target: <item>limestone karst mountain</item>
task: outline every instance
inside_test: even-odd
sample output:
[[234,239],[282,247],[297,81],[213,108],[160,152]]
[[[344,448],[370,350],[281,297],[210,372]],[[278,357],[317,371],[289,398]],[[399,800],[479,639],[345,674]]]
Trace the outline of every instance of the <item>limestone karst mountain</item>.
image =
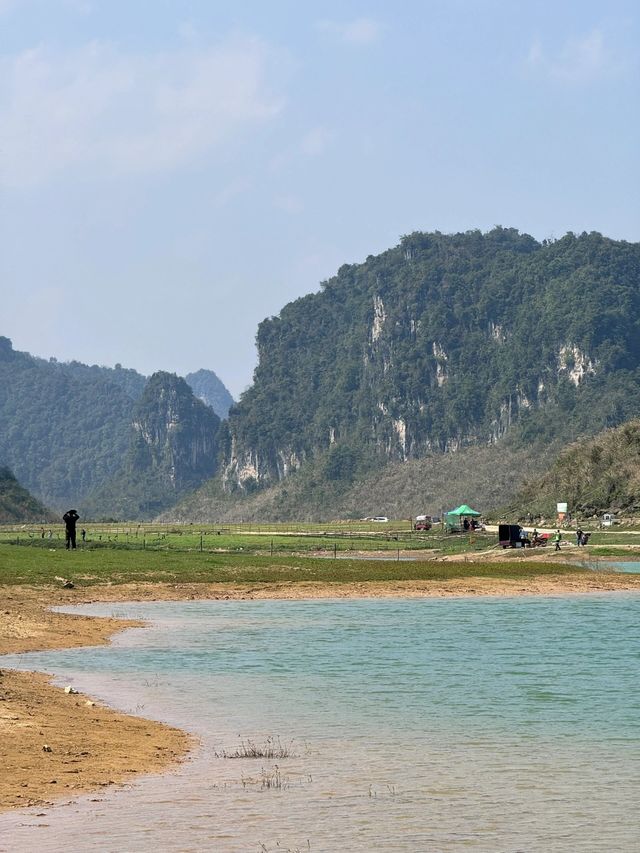
[[151,377],[133,410],[130,443],[121,468],[111,480],[87,498],[85,508],[92,516],[103,515],[131,519],[152,517],[175,502],[186,493],[216,474],[218,459],[218,437],[220,420],[212,409],[196,398],[186,381],[173,374],[158,372]]
[[521,445],[570,439],[616,425],[640,412],[640,245],[610,240],[599,234],[567,235],[558,241],[541,243],[512,229],[497,228],[487,233],[473,232],[452,235],[415,233],[403,238],[398,246],[360,264],[346,265],[317,292],[291,303],[260,325],[257,337],[259,360],[253,384],[229,414],[222,477],[226,489],[249,491],[278,482],[313,464],[318,478],[348,482],[389,462],[419,459],[435,452],[457,452],[466,447],[494,445],[508,437]]
[[[486,466],[489,486],[502,481],[510,499],[531,471],[550,464],[565,443],[618,425],[640,414],[640,244],[612,240],[594,232],[541,242],[514,229],[496,228],[486,233],[412,233],[396,246],[359,264],[345,265],[317,291],[291,303],[257,328],[258,363],[252,384],[221,424],[198,397],[212,402],[216,383],[203,370],[189,375],[192,389],[163,373],[149,381],[132,371],[47,362],[14,351],[6,338],[0,339],[0,456],[32,492],[50,506],[83,501],[97,514],[152,515],[176,504],[176,517],[184,518],[190,506],[200,519],[244,514],[245,501],[268,517],[330,517],[385,498],[378,488],[384,482],[391,505],[400,509],[431,492],[429,478],[451,466],[438,464],[443,453],[457,455],[456,476],[464,483],[465,465]],[[475,494],[500,502],[493,488],[484,489],[476,476]],[[467,454],[475,447],[492,453]],[[196,500],[186,495],[200,488]]]

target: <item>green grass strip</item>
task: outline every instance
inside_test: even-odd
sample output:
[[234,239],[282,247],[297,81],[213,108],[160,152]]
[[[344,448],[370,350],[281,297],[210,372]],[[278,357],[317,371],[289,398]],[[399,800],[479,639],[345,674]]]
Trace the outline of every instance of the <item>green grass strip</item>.
[[523,561],[477,562],[393,561],[317,558],[278,555],[273,557],[242,554],[213,554],[205,552],[152,551],[106,548],[71,551],[0,545],[0,585],[59,585],[58,577],[69,579],[79,588],[106,583],[116,584],[150,582],[189,583],[232,583],[243,584],[312,581],[326,583],[349,583],[428,580],[438,581],[470,577],[523,579],[590,571],[590,569],[572,565]]

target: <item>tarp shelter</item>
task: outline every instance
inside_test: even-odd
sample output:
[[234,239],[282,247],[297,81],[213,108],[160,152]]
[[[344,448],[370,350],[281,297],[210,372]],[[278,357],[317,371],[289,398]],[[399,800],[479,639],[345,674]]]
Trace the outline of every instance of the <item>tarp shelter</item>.
[[450,511],[445,514],[445,522],[447,530],[463,530],[464,517],[477,517],[482,514],[469,507],[467,504],[463,504],[455,509]]

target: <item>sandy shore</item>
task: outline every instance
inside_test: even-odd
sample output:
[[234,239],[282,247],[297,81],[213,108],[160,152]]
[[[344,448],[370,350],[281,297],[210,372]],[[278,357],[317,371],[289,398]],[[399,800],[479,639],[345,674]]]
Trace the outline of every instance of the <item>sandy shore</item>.
[[[0,764],[4,771],[0,776],[0,810],[28,806],[45,806],[54,800],[124,782],[137,774],[162,771],[187,755],[193,740],[185,733],[158,723],[119,714],[92,702],[89,697],[67,693],[50,685],[46,676],[0,669]],[[440,582],[420,581],[350,584],[289,583],[248,586],[210,584],[133,584],[68,590],[52,588],[4,587],[0,609],[0,654],[107,643],[115,632],[135,623],[118,620],[67,615],[49,612],[49,606],[95,602],[212,599],[279,599],[385,597],[499,596],[573,594],[620,590],[640,590],[640,575],[582,573],[535,578],[527,581],[484,578],[466,578]]]

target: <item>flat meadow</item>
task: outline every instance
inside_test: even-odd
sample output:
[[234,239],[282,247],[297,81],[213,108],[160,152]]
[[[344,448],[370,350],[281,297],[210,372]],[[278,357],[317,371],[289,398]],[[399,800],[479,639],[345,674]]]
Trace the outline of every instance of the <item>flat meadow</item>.
[[[77,551],[66,552],[63,526],[29,526],[0,528],[0,584],[50,584],[66,578],[79,587],[105,583],[158,582],[171,583],[273,583],[310,581],[324,583],[354,583],[450,579],[463,577],[524,578],[581,571],[580,567],[522,559],[523,554],[513,552],[513,560],[505,560],[494,533],[446,534],[438,528],[425,532],[413,531],[407,520],[382,525],[369,522],[322,524],[254,525],[86,524],[86,541],[81,538],[79,525]],[[501,559],[490,560],[492,548]],[[474,559],[481,552],[482,560]]]

